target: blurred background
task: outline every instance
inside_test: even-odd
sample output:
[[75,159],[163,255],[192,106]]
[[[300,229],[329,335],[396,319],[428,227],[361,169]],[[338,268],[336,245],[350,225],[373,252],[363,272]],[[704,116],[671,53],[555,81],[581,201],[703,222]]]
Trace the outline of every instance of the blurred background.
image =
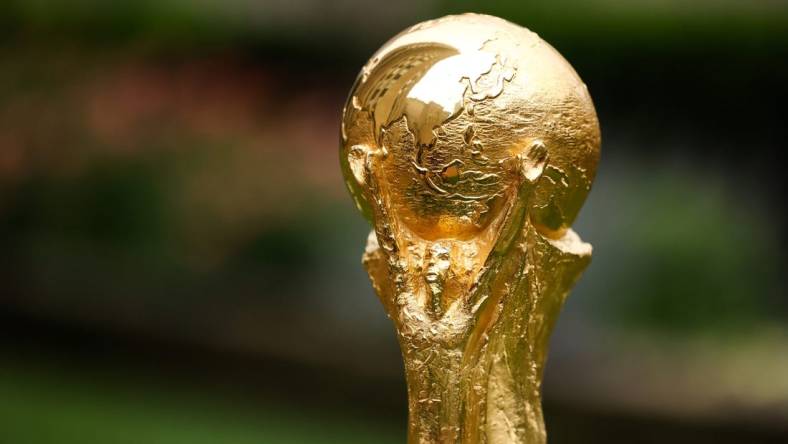
[[603,152],[597,181],[574,229],[594,246],[594,261],[570,297],[554,333],[544,389],[550,443],[788,443],[788,302],[786,298],[785,123],[788,76],[788,3],[778,0],[649,0],[467,1],[263,0],[5,0],[0,11],[0,443],[401,443],[405,441],[406,399],[402,366],[394,334],[359,262],[368,229],[342,185],[338,163],[339,114],[349,88],[367,57],[394,33],[421,20],[464,11],[493,13],[530,28],[556,47],[584,78],[595,100],[603,131]]

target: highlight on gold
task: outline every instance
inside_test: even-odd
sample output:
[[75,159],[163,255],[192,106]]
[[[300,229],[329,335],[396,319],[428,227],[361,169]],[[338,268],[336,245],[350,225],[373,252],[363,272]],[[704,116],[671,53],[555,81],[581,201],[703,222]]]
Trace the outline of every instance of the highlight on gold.
[[406,370],[409,412],[408,440],[412,443],[544,443],[546,438],[541,409],[540,387],[549,336],[566,295],[590,261],[591,248],[570,228],[591,188],[599,158],[600,136],[597,118],[588,90],[572,67],[555,49],[527,29],[493,16],[466,14],[419,23],[391,39],[363,67],[351,91],[342,116],[340,160],[346,184],[361,213],[373,224],[362,259],[377,293],[397,331]]

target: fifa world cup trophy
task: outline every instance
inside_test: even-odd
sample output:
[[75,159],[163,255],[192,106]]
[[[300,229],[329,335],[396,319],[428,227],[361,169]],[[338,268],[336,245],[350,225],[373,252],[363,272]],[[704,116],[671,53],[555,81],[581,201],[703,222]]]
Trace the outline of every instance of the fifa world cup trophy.
[[549,336],[568,292],[590,261],[591,248],[570,228],[591,188],[599,158],[600,132],[594,107],[584,82],[557,51],[528,29],[492,16],[466,14],[429,21],[410,27],[386,43],[362,68],[343,110],[340,159],[345,181],[357,206],[373,227],[362,259],[377,293],[396,329],[405,365],[409,404],[408,439],[409,443],[545,443],[540,389]]

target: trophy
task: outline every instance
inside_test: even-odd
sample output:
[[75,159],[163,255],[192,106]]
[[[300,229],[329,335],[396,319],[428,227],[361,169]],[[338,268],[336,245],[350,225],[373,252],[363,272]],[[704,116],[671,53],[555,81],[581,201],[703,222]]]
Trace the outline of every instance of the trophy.
[[590,261],[591,248],[570,228],[591,188],[599,158],[600,132],[595,110],[586,87],[572,67],[555,49],[527,29],[490,15],[464,14],[420,23],[391,38],[363,67],[349,95],[342,117],[340,160],[346,184],[359,210],[373,226],[362,258],[373,285],[396,330],[404,362],[408,389],[408,443],[544,443],[546,439],[540,389],[549,336],[568,292]]

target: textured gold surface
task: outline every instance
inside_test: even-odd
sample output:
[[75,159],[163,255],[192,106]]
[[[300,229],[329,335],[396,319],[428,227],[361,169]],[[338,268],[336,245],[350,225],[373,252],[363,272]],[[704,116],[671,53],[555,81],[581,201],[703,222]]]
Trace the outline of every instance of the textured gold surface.
[[362,69],[343,110],[340,160],[347,185],[359,209],[373,225],[363,259],[377,293],[397,331],[405,365],[409,400],[409,443],[544,443],[540,388],[549,335],[567,293],[590,260],[591,249],[570,228],[589,191],[599,157],[600,135],[595,111],[585,85],[559,53],[529,30],[495,17],[467,14],[424,22],[407,29],[386,43]]

